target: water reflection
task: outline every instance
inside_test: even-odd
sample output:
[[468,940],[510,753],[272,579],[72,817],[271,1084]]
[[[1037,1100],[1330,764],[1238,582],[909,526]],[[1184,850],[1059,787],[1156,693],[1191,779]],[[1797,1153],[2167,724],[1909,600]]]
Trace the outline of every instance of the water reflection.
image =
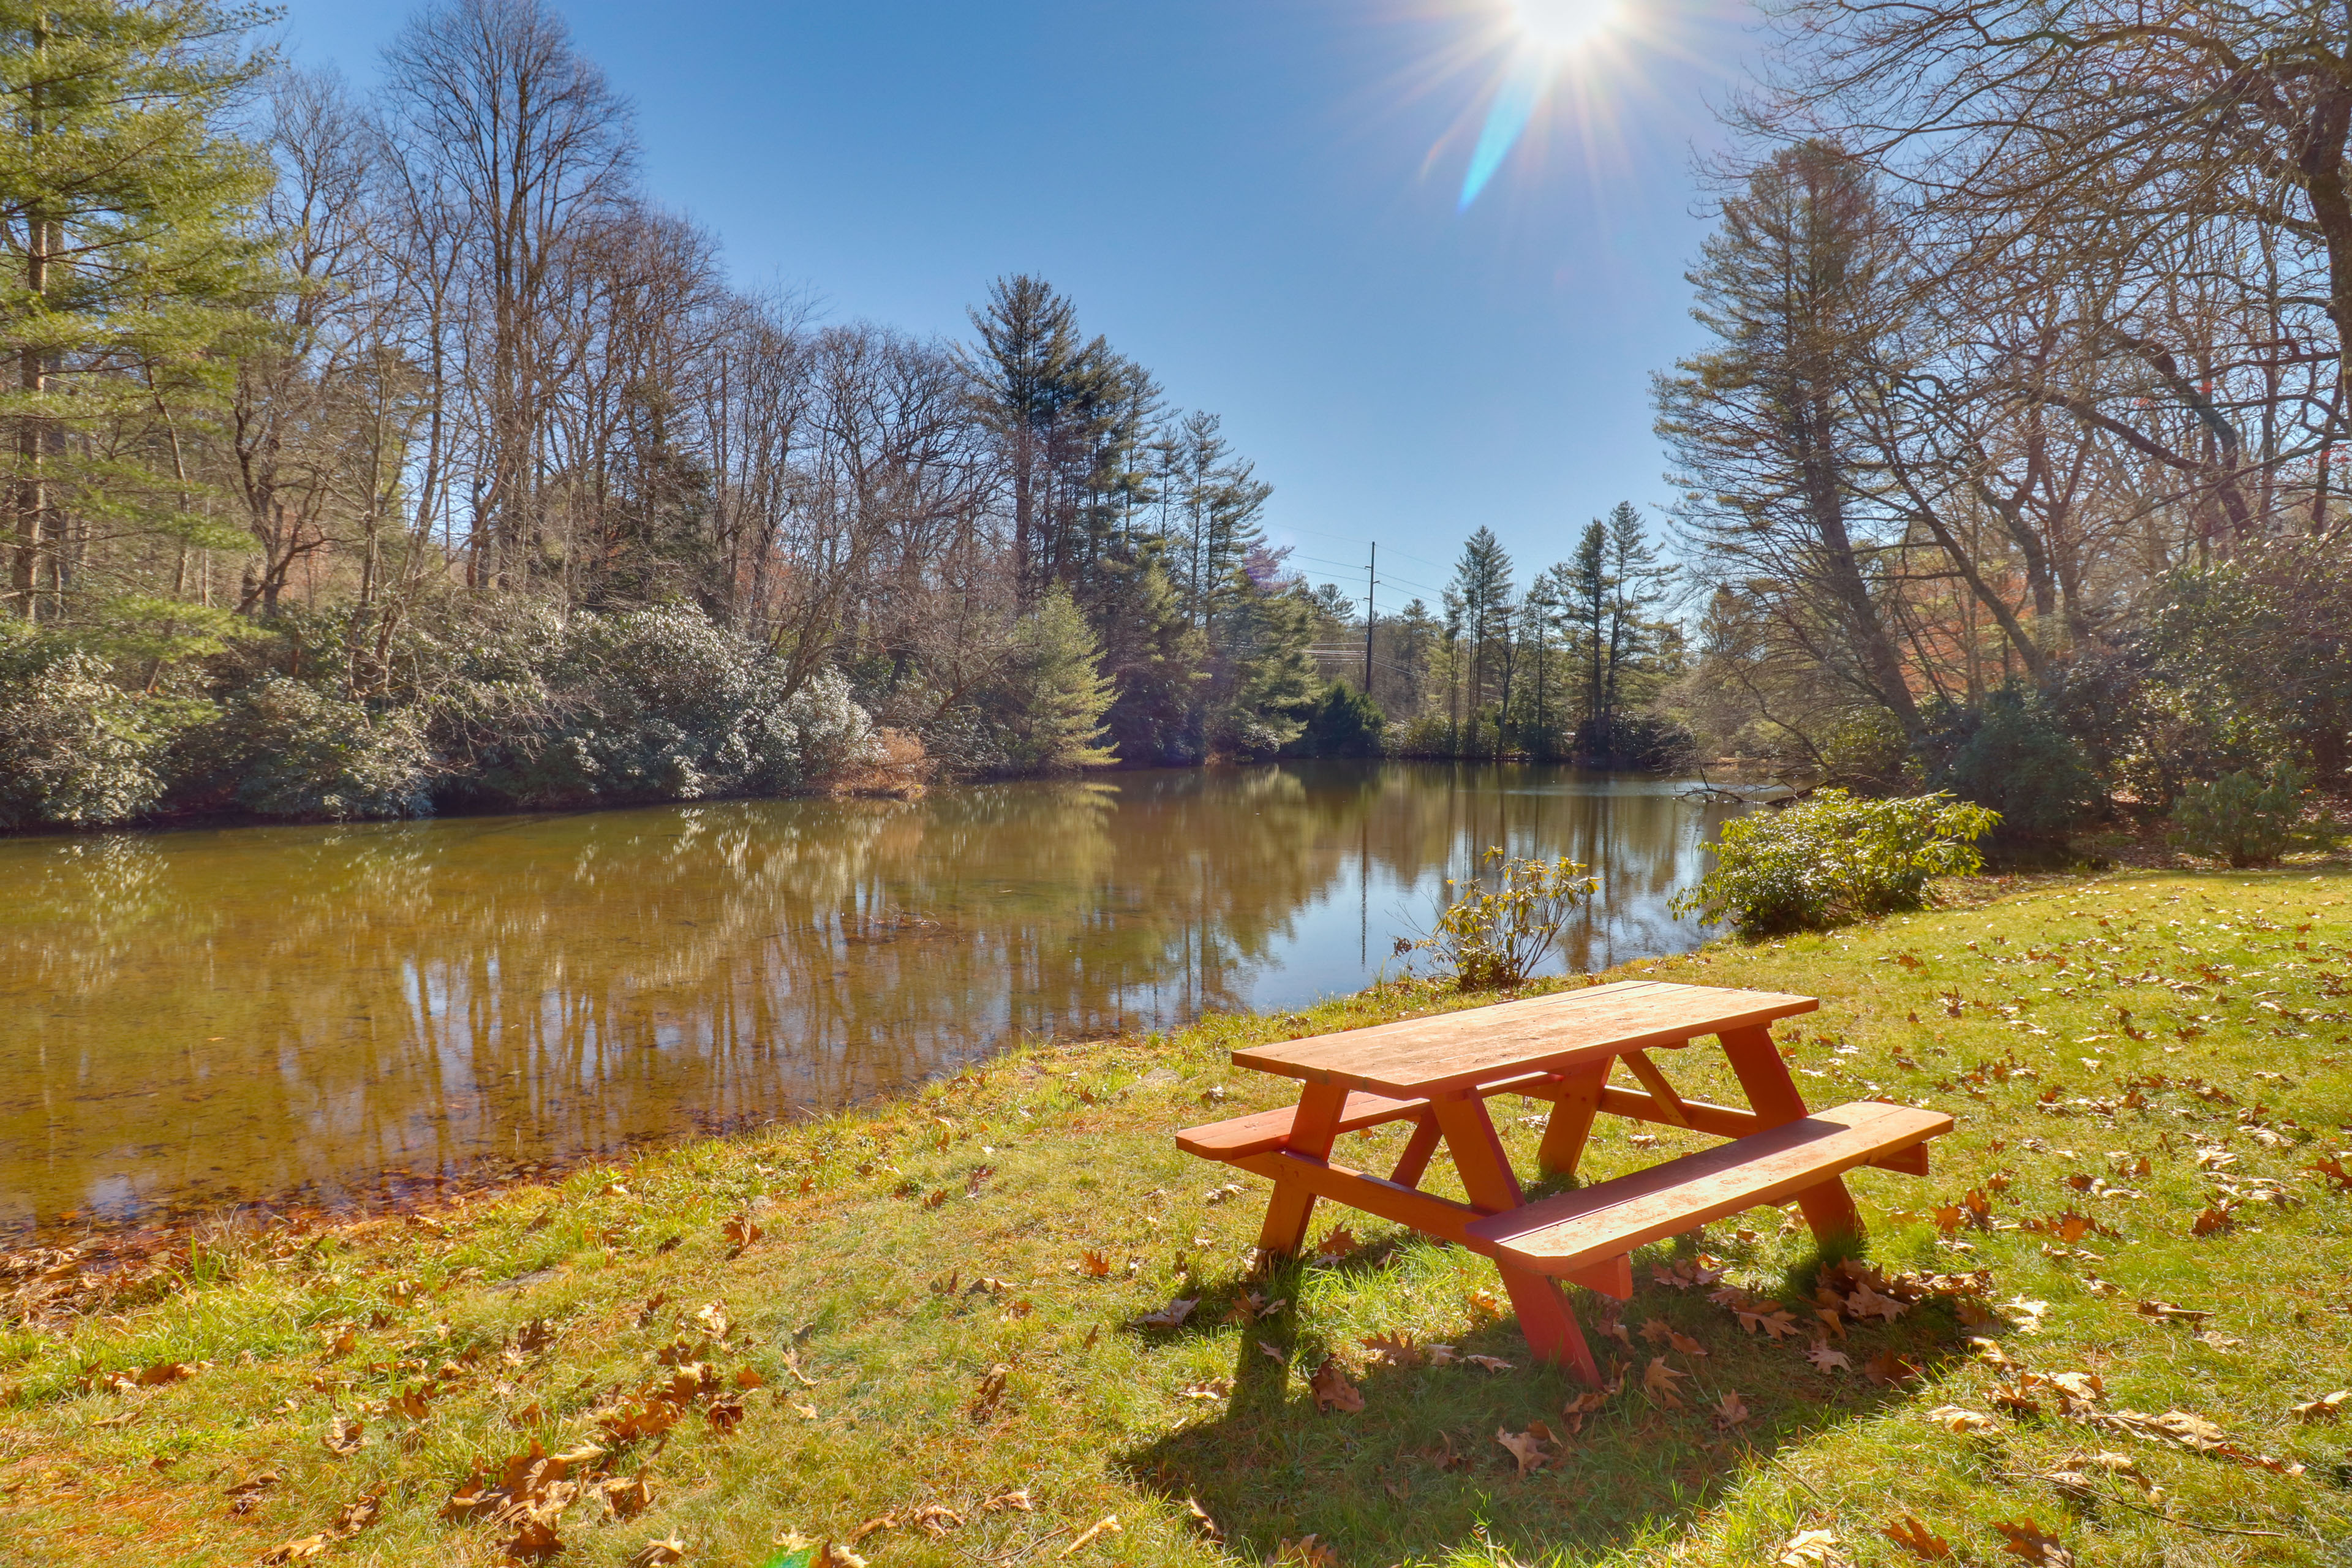
[[0,1226],[302,1191],[331,1198],[394,1173],[454,1173],[483,1161],[562,1156],[836,1105],[988,1052],[1022,1033],[1070,1035],[1166,1026],[1210,1010],[1288,1006],[1362,985],[1483,846],[1575,857],[1600,872],[1604,892],[1560,960],[1576,969],[1692,945],[1698,932],[1665,910],[1722,815],[1677,799],[1675,784],[1538,768],[1310,764],[945,789],[920,802],[751,802],[572,816],[0,842]]

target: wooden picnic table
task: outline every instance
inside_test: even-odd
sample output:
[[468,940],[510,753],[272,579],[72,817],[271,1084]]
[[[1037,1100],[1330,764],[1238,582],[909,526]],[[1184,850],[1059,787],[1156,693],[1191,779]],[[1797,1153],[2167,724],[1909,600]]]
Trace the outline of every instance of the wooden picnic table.
[[[1773,1022],[1817,1009],[1814,997],[1633,980],[1234,1052],[1234,1065],[1302,1080],[1297,1105],[1189,1129],[1177,1135],[1184,1151],[1271,1178],[1275,1185],[1258,1245],[1267,1254],[1293,1254],[1303,1245],[1315,1200],[1324,1197],[1494,1257],[1533,1353],[1597,1382],[1600,1373],[1559,1285],[1569,1280],[1622,1300],[1632,1294],[1631,1249],[1755,1206],[1795,1200],[1822,1244],[1858,1236],[1861,1225],[1842,1173],[1864,1164],[1925,1175],[1927,1141],[1952,1129],[1948,1115],[1869,1100],[1810,1112],[1769,1032]],[[1609,1114],[1725,1137],[1728,1143],[1528,1203],[1485,1105],[1487,1097],[1507,1092],[1552,1103],[1538,1155],[1544,1174],[1573,1174],[1596,1116]],[[1683,1048],[1711,1035],[1728,1060],[1748,1103],[1743,1109],[1683,1099],[1648,1052]],[[1397,1120],[1414,1124],[1401,1159],[1385,1179],[1332,1160],[1338,1135]],[[1420,1190],[1420,1184],[1441,1142],[1459,1174],[1466,1204]],[[1639,1088],[1609,1081],[1622,1063]]]

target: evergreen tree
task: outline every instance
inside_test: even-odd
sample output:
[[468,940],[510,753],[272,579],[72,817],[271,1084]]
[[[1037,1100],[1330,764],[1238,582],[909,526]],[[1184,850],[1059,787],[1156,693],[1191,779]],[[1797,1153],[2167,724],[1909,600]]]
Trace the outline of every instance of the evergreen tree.
[[1490,529],[1482,525],[1469,537],[1458,560],[1451,589],[1452,598],[1458,601],[1461,633],[1467,639],[1470,675],[1468,702],[1474,713],[1486,703],[1489,677],[1497,673],[1497,644],[1508,637],[1515,592],[1512,562]]
[[1318,612],[1312,598],[1293,584],[1263,588],[1237,570],[1219,628],[1218,669],[1208,718],[1208,738],[1213,749],[1245,755],[1271,755],[1297,738],[1321,684],[1311,658]]
[[1056,584],[1046,589],[1017,626],[1001,717],[1009,761],[1022,772],[1064,772],[1114,763],[1117,755],[1101,745],[1104,715],[1113,700],[1114,684],[1099,668],[1100,648],[1085,618],[1066,588]]
[[222,128],[240,92],[268,64],[244,39],[263,14],[198,0],[56,0],[0,10],[0,89],[7,95],[11,133],[0,141],[0,220],[9,268],[0,285],[0,349],[13,356],[17,373],[0,398],[0,418],[7,426],[8,604],[22,619],[55,619],[76,591],[102,589],[81,573],[94,526],[234,545],[239,536],[205,520],[184,462],[186,426],[212,420],[223,400],[228,363],[219,353],[251,320],[235,306],[258,285],[257,248],[243,229],[271,181],[265,157]]

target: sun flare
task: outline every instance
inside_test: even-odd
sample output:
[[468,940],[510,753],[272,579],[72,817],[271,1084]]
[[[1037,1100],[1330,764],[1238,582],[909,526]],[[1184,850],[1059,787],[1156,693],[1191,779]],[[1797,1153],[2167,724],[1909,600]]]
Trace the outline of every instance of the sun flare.
[[1618,14],[1618,0],[1510,0],[1510,8],[1517,31],[1525,42],[1549,53],[1564,53],[1581,48],[1611,27]]

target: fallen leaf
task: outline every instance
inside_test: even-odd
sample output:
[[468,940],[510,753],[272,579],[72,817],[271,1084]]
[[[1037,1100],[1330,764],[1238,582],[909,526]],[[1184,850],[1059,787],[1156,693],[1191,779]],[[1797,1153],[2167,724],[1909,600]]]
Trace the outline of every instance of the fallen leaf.
[[1514,1363],[1502,1359],[1487,1355],[1474,1353],[1463,1358],[1469,1363],[1493,1373],[1506,1373],[1514,1369]]
[[963,1526],[965,1521],[961,1514],[942,1505],[934,1503],[922,1506],[913,1510],[908,1521],[919,1528],[934,1536],[941,1536]]
[[1917,1361],[1891,1350],[1884,1350],[1864,1362],[1861,1370],[1874,1383],[1884,1386],[1898,1384],[1918,1375],[1921,1369]]
[[1184,1501],[1188,1515],[1213,1544],[1223,1544],[1224,1538],[1222,1528],[1213,1518],[1204,1510],[1194,1498],[1187,1497]]
[[1228,1397],[1232,1390],[1232,1380],[1221,1378],[1183,1385],[1178,1390],[1180,1397],[1201,1400],[1212,1400]]
[[507,1558],[519,1562],[541,1562],[561,1554],[565,1549],[551,1520],[532,1516],[522,1519],[518,1524],[514,1534],[500,1543],[500,1550]]
[[656,1568],[660,1565],[677,1563],[685,1558],[687,1548],[682,1539],[673,1537],[667,1540],[650,1540],[626,1560],[627,1568]]
[[1010,1368],[1003,1363],[991,1366],[978,1383],[969,1414],[974,1421],[985,1418],[1003,1396],[1008,1387]]
[[1404,1368],[1417,1367],[1426,1363],[1428,1353],[1408,1335],[1393,1335],[1382,1333],[1374,1335],[1361,1342],[1366,1350],[1377,1360],[1386,1364]]
[[1499,1318],[1502,1314],[1503,1305],[1491,1290],[1478,1289],[1468,1291],[1465,1299],[1466,1303],[1474,1312],[1488,1318]]
[[2003,1552],[2045,1568],[2074,1568],[2075,1557],[2058,1539],[2046,1533],[2031,1517],[2019,1521],[1994,1521],[1992,1528],[2004,1538]]
[[1881,1534],[1922,1560],[1941,1561],[1951,1557],[1950,1546],[1945,1539],[1931,1532],[1923,1521],[1913,1516],[1906,1515],[1881,1526]]
[[148,1366],[139,1370],[132,1380],[137,1387],[151,1387],[163,1385],[194,1376],[197,1368],[186,1363],[166,1363]]
[[358,1451],[363,1442],[363,1423],[349,1415],[339,1414],[334,1416],[321,1440],[329,1451],[339,1456],[347,1456]]
[[1980,1412],[1946,1404],[1927,1412],[1927,1418],[1955,1433],[1991,1433],[1999,1430],[1999,1424],[1990,1416]]
[[1336,1357],[1327,1357],[1309,1378],[1309,1387],[1318,1412],[1327,1413],[1335,1408],[1349,1413],[1360,1412],[1366,1406],[1361,1394],[1347,1377],[1345,1369]]
[[2193,1237],[2201,1237],[2231,1228],[2234,1222],[2226,1211],[2219,1207],[2209,1205],[2202,1210],[2191,1223],[2190,1233]]
[[1105,1534],[1120,1532],[1121,1527],[1116,1514],[1105,1517],[1087,1528],[1063,1548],[1057,1554],[1058,1558],[1066,1559]]
[[1034,1503],[1026,1487],[998,1494],[986,1500],[982,1506],[983,1511],[995,1512],[1013,1510],[1026,1512],[1034,1511]]
[[692,1321],[714,1340],[724,1340],[730,1331],[731,1321],[723,1302],[711,1301],[698,1309],[693,1315]]
[[1752,1413],[1737,1393],[1727,1393],[1721,1396],[1714,1412],[1717,1420],[1727,1430],[1746,1422]]
[[628,1477],[607,1477],[599,1482],[596,1489],[612,1518],[617,1521],[625,1521],[640,1514],[651,1504],[651,1493],[644,1473]]
[[2200,1323],[2213,1317],[2212,1311],[2185,1309],[2162,1300],[2140,1300],[2136,1307],[2140,1316],[2164,1321]]
[[1175,1299],[1166,1307],[1142,1316],[1139,1321],[1148,1327],[1173,1329],[1182,1324],[1198,1304],[1198,1299]]
[[354,1537],[374,1523],[381,1514],[381,1501],[379,1494],[364,1494],[348,1504],[340,1511],[331,1531],[336,1539],[344,1540]]
[[1654,1317],[1645,1321],[1638,1332],[1643,1340],[1654,1345],[1663,1344],[1675,1332],[1664,1319]]
[[2352,1403],[2352,1391],[2338,1390],[2290,1408],[2299,1421],[2309,1422],[2336,1419],[2347,1405]]
[[1706,1357],[1711,1353],[1704,1344],[1691,1337],[1670,1330],[1667,1342],[1673,1350],[1690,1356]]
[[1828,1530],[1811,1530],[1796,1532],[1773,1560],[1776,1568],[1831,1568],[1845,1561],[1838,1550],[1839,1542],[1835,1532]]
[[1314,1250],[1314,1257],[1320,1261],[1329,1261],[1344,1258],[1357,1249],[1360,1244],[1349,1228],[1343,1226],[1337,1228],[1318,1244]]
[[1815,1341],[1805,1353],[1809,1362],[1822,1372],[1828,1373],[1837,1370],[1853,1371],[1853,1363],[1843,1352],[1832,1348],[1826,1339]]
[[273,1565],[309,1561],[323,1554],[331,1543],[331,1538],[324,1534],[315,1534],[285,1542],[262,1553],[257,1561],[261,1564]]
[[1495,1440],[1510,1453],[1517,1464],[1517,1474],[1522,1478],[1549,1461],[1543,1450],[1543,1441],[1532,1432],[1513,1433],[1503,1427],[1498,1427]]
[[1286,1540],[1283,1542],[1275,1560],[1279,1563],[1292,1564],[1296,1568],[1339,1568],[1339,1560],[1336,1551],[1311,1533],[1294,1542]]
[[1106,1253],[1096,1249],[1087,1249],[1076,1268],[1085,1277],[1099,1279],[1108,1277],[1112,1271],[1112,1262]]
[[740,1214],[726,1220],[722,1226],[722,1233],[731,1247],[730,1257],[738,1256],[763,1236],[763,1230],[746,1215]]
[[1643,1379],[1643,1388],[1669,1409],[1680,1410],[1686,1407],[1675,1392],[1675,1382],[1687,1374],[1668,1366],[1663,1357],[1653,1357]]
[[1278,1364],[1287,1367],[1289,1360],[1284,1352],[1266,1342],[1260,1340],[1255,1342],[1259,1352]]

